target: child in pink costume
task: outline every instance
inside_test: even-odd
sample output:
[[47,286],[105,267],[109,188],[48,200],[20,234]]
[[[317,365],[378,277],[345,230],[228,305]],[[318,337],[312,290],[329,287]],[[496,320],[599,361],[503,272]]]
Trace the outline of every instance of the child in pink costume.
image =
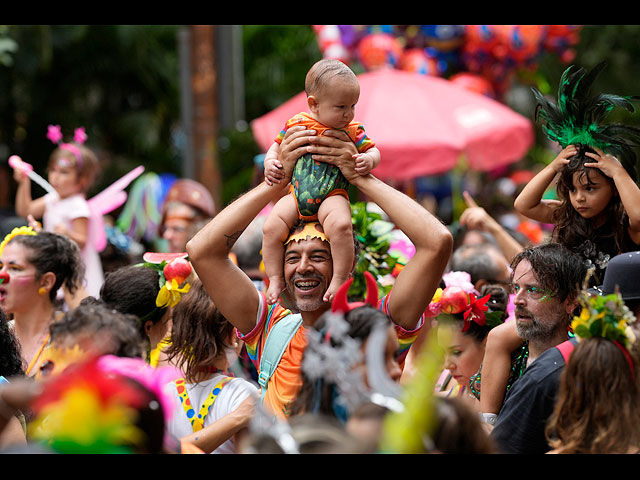
[[[334,268],[332,279],[324,295],[324,301],[330,302],[338,289],[347,279],[354,265],[353,235],[350,206],[347,191],[348,183],[337,167],[316,161],[308,154],[298,160],[291,181],[290,193],[278,201],[264,224],[262,253],[266,274],[269,280],[267,299],[269,304],[274,304],[285,287],[282,267],[284,258],[284,244],[293,226],[300,220],[319,221],[331,245],[331,254]],[[287,129],[296,125],[302,125],[320,135],[327,130],[341,130],[347,133],[359,150],[354,157],[356,172],[365,176],[380,163],[380,152],[365,134],[362,125],[354,121],[355,106],[359,99],[360,89],[356,76],[347,65],[337,60],[321,60],[312,66],[306,76],[305,87],[310,113],[300,113],[289,120],[265,156],[265,179],[268,184],[278,183],[282,178],[282,165],[278,162],[279,145]]]
[[73,143],[61,143],[62,136],[58,127],[50,126],[47,138],[60,145],[51,153],[48,168],[48,181],[56,191],[33,200],[31,193],[31,185],[29,177],[19,169],[14,169],[14,177],[18,183],[16,198],[16,213],[26,218],[31,217],[42,220],[44,230],[64,235],[76,242],[80,248],[85,267],[85,287],[89,295],[97,297],[104,278],[102,266],[98,252],[92,242],[89,233],[90,210],[86,198],[86,193],[92,185],[98,169],[98,162],[95,154],[83,145],[85,138],[84,129],[77,129]]

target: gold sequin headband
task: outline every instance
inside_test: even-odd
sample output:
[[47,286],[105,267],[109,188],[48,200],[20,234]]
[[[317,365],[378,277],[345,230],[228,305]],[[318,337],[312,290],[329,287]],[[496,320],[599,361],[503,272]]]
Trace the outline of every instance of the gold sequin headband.
[[329,243],[329,241],[322,229],[322,227],[319,222],[309,222],[305,224],[303,229],[292,234],[289,237],[284,244],[285,245],[293,241],[298,241],[316,238]]

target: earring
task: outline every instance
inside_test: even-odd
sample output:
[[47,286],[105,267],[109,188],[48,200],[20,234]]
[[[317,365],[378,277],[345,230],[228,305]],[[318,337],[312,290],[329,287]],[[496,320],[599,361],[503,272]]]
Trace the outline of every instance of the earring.
[[45,287],[41,287],[38,289],[38,293],[41,295],[45,295],[47,293],[47,289]]

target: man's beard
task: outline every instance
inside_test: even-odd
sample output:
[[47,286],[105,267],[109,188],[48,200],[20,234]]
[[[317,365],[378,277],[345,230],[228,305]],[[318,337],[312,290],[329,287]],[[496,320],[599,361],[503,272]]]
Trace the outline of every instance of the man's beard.
[[[560,324],[565,322],[566,319],[558,313],[554,314],[556,321],[544,322],[523,307],[516,307],[514,314],[516,323],[516,329],[519,336],[524,339],[530,341],[544,341],[553,338],[557,333]],[[519,320],[520,315],[528,319],[524,322]]]
[[[312,273],[303,275],[295,274],[291,277],[287,283],[286,289],[282,294],[285,304],[291,309],[298,312],[315,311],[327,305],[323,300],[323,296],[326,289],[326,283],[325,278],[321,275]],[[295,289],[295,284],[305,280],[317,280],[320,287],[313,295],[305,296],[299,291]]]

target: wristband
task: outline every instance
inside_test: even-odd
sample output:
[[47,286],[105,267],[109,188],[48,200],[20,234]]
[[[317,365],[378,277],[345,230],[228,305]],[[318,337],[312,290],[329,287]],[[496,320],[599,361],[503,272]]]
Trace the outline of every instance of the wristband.
[[495,425],[495,424],[497,420],[497,414],[489,413],[479,413],[480,418],[482,421],[491,425]]

